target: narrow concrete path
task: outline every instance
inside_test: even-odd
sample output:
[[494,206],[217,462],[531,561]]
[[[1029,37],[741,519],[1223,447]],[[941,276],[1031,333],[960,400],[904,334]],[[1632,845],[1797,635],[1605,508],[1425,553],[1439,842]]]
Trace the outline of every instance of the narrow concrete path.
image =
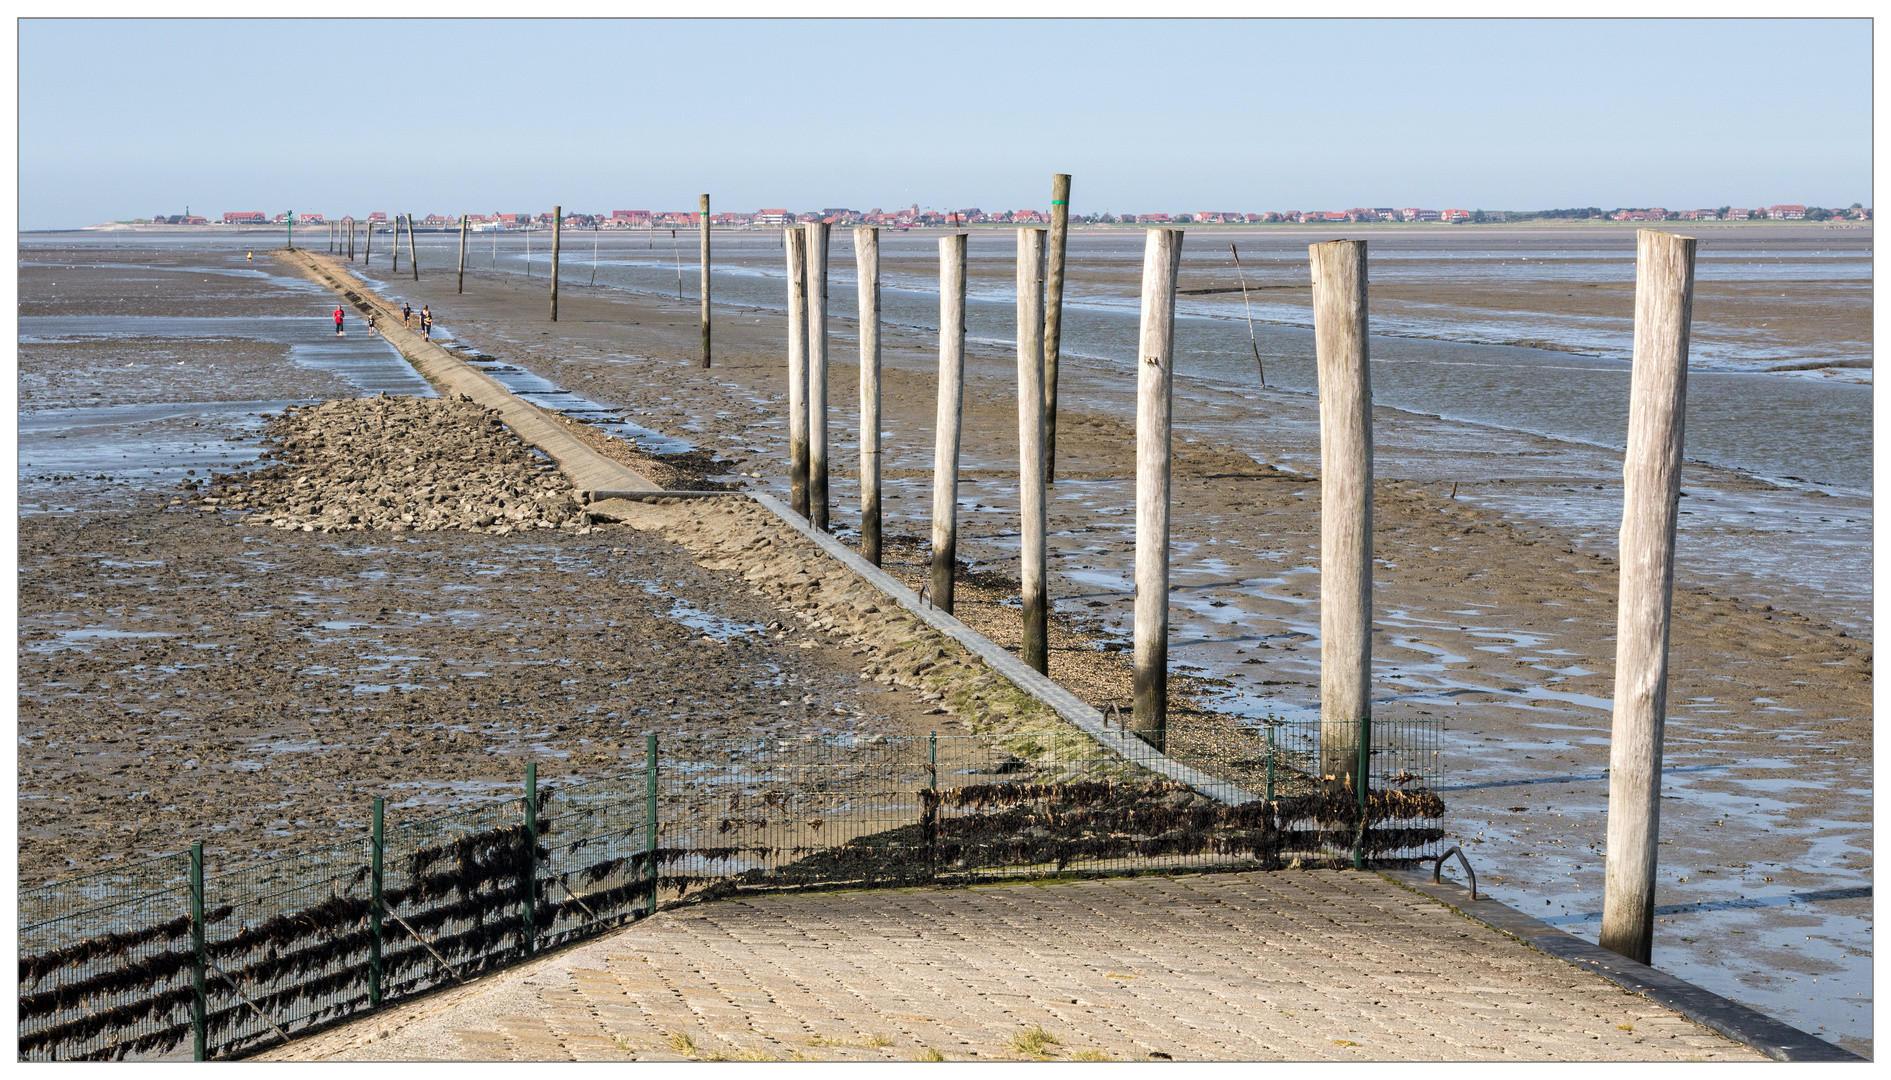
[[[382,298],[334,258],[298,249],[276,252],[277,257],[315,281],[333,290],[364,317],[371,311],[377,316],[377,330],[442,394],[463,394],[478,404],[498,410],[503,420],[515,434],[551,457],[574,486],[581,490],[655,491],[661,488],[635,471],[592,450],[538,410],[444,348],[401,326],[400,310]],[[366,333],[365,326],[357,325],[356,332]]]
[[1097,1060],[1764,1060],[1760,1054],[1603,979],[1535,949],[1374,873],[1284,871],[1029,884],[746,897],[675,909],[594,941],[267,1052],[264,1060],[920,1060]]

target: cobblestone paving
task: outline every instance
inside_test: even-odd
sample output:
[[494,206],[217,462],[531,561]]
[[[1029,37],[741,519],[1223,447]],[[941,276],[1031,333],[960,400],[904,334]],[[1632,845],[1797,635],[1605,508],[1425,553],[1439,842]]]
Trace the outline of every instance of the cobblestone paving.
[[1761,1059],[1759,1054],[1553,957],[1546,956],[1372,873],[1287,871],[940,889],[798,894],[727,900],[665,912],[599,940],[271,1051],[265,1058],[310,1060],[863,1060],[1168,1059],[1178,1060]]

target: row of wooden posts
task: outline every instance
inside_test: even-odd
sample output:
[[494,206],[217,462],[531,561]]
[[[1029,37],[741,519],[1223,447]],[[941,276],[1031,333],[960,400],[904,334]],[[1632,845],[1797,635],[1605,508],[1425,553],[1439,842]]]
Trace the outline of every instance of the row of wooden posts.
[[[710,194],[703,194],[699,196],[702,227],[700,231],[700,295],[701,363],[704,368],[711,367],[711,299],[710,276],[711,248],[709,223],[710,213]],[[554,206],[553,213],[552,248],[550,279],[550,322],[558,321],[559,278],[562,229],[562,206]],[[351,262],[355,256],[355,221],[351,218],[344,222],[329,222],[329,249],[331,253],[342,253]],[[460,218],[457,281],[457,291],[463,294],[467,250],[469,218],[463,213]],[[413,219],[410,212],[406,217],[409,260],[414,280],[419,280],[418,260],[414,249]],[[393,272],[398,272],[399,244],[401,215],[397,215],[392,223],[394,233]],[[373,229],[371,222],[366,235],[364,261],[371,257]]]
[[[1638,232],[1634,352],[1624,491],[1605,897],[1601,945],[1646,964],[1651,948],[1675,533],[1677,521],[1695,240],[1652,229]],[[1339,240],[1309,246],[1321,436],[1321,769],[1363,796],[1370,773],[1373,423],[1370,379],[1367,242]],[[1153,228],[1146,235],[1137,357],[1136,508],[1133,713],[1137,730],[1160,750],[1167,743],[1167,664],[1174,315],[1183,231]],[[1058,371],[1070,176],[1054,176],[1051,228],[1018,230],[1016,263],[1022,660],[1038,672],[1048,672],[1047,487],[1054,479]],[[785,229],[791,508],[821,531],[831,528],[828,443],[828,223],[810,222]],[[953,610],[957,496],[964,390],[967,233],[940,237],[940,338],[931,522],[930,602],[949,613]],[[861,547],[865,559],[879,566],[882,546],[880,281],[878,228],[853,230],[858,284]],[[711,365],[709,194],[700,195],[701,360]],[[554,208],[550,319],[557,320],[561,208]],[[330,245],[354,254],[353,222]],[[463,292],[467,223],[462,216],[459,276]],[[412,217],[408,215],[408,254],[416,280]]]

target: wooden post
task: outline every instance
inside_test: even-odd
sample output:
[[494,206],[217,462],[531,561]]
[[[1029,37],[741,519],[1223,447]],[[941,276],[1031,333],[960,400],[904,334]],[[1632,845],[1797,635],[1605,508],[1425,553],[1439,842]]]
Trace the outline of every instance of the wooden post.
[[808,362],[808,436],[810,447],[809,480],[810,524],[823,531],[829,530],[829,472],[827,418],[828,318],[828,254],[830,226],[823,221],[805,223],[808,312],[807,348]]
[[1017,229],[1016,300],[1019,404],[1020,574],[1023,626],[1020,660],[1040,673],[1048,673],[1048,597],[1046,579],[1046,524],[1047,506],[1044,475],[1044,361],[1043,336],[1046,230]]
[[1634,346],[1624,477],[1624,509],[1620,533],[1618,617],[1603,920],[1598,941],[1604,948],[1645,964],[1650,962],[1658,850],[1660,781],[1663,751],[1675,541],[1684,441],[1684,415],[1696,239],[1653,230],[1639,230]]
[[417,256],[415,248],[415,236],[413,216],[410,211],[407,215],[407,227],[408,249],[413,280],[418,281],[418,271]]
[[390,274],[398,273],[398,261],[400,246],[400,214],[394,213],[392,220],[391,266]]
[[711,225],[710,194],[700,194],[700,311],[702,364],[705,369],[711,367]]
[[953,612],[956,556],[956,507],[962,418],[966,280],[968,234],[960,233],[940,238],[940,360],[938,377],[932,517],[932,554],[930,592],[933,604],[949,614]]
[[558,321],[558,294],[562,224],[562,206],[554,206],[553,238],[550,279],[551,286],[550,305],[550,321],[554,322]]
[[1065,257],[1069,210],[1068,206],[1071,178],[1069,174],[1054,174],[1051,209],[1050,245],[1047,260],[1047,290],[1044,337],[1046,402],[1045,475],[1047,483],[1054,483],[1056,455],[1057,390],[1061,339],[1061,321],[1065,273]]
[[1136,539],[1133,677],[1133,714],[1137,729],[1159,751],[1166,744],[1167,662],[1170,516],[1173,336],[1175,296],[1183,233],[1177,230],[1153,229],[1146,236],[1137,373],[1136,466]]
[[882,538],[880,421],[881,411],[881,379],[879,241],[877,228],[865,227],[854,229],[859,319],[860,464],[861,546],[863,557],[876,567],[881,564]]
[[467,215],[462,213],[461,220],[458,267],[458,279],[457,292],[463,293],[464,275],[468,237],[469,224]]
[[791,225],[785,230],[784,245],[786,253],[788,292],[789,439],[790,453],[791,509],[804,518],[809,516],[808,363],[806,310],[807,306],[806,241],[803,232]]
[[373,231],[372,221],[370,219],[366,225],[364,245],[364,256],[363,260],[365,269],[371,266],[372,239]]
[[1310,245],[1310,253],[1321,427],[1321,773],[1358,794],[1365,792],[1365,777],[1359,775],[1361,730],[1370,720],[1372,577],[1372,469],[1373,439],[1368,344],[1367,243],[1342,240]]

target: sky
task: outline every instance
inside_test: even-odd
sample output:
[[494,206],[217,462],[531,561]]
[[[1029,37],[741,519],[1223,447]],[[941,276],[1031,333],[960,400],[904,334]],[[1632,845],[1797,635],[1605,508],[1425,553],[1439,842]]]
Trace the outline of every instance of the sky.
[[711,192],[716,209],[1048,208],[1051,173],[1073,173],[1073,213],[1256,211],[1374,206],[1485,209],[1871,203],[1871,40],[1868,20],[841,21],[26,20],[19,22],[19,211],[23,230],[62,228],[164,213],[252,210],[354,214],[695,209],[697,193]]

